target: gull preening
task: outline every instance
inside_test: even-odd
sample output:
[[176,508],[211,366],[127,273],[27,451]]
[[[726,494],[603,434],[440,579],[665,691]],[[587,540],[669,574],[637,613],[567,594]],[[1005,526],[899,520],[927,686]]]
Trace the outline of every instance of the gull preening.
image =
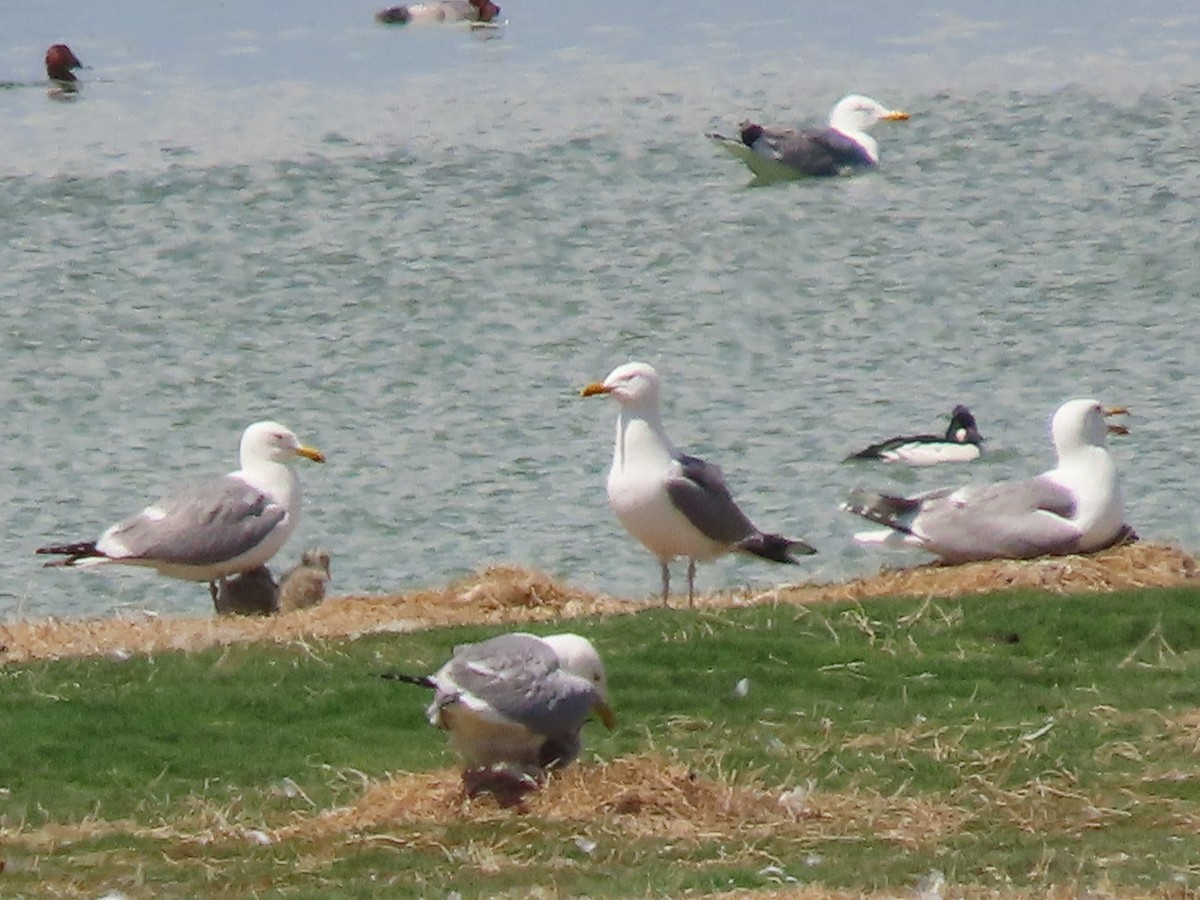
[[932,465],[945,462],[971,462],[980,457],[984,440],[979,432],[975,418],[965,405],[957,405],[952,410],[949,424],[944,435],[924,434],[895,437],[869,446],[847,457],[845,461],[878,459],[884,462],[898,462],[916,466]]
[[464,759],[464,782],[469,793],[496,787],[534,785],[549,771],[573,763],[582,748],[581,729],[594,712],[610,730],[616,722],[608,701],[606,671],[594,646],[586,638],[570,633],[540,637],[519,631],[456,647],[450,660],[429,677],[391,674],[386,677],[434,689],[434,697],[426,712],[431,725],[448,732],[450,746]]
[[767,127],[747,120],[740,123],[738,139],[714,133],[708,135],[729,153],[745,162],[757,177],[772,180],[802,176],[827,177],[877,165],[879,158],[878,143],[868,132],[879,121],[903,121],[909,118],[908,113],[890,108],[868,97],[852,93],[839,101],[831,111],[827,126],[803,130]]
[[1106,447],[1107,433],[1128,433],[1124,426],[1106,423],[1106,417],[1127,413],[1123,408],[1105,408],[1093,399],[1078,399],[1062,404],[1052,418],[1051,433],[1058,460],[1055,467],[1031,479],[935,490],[907,498],[861,489],[854,490],[842,508],[888,527],[854,535],[857,543],[897,547],[917,547],[952,563],[998,558],[1018,559],[1098,551],[1134,535],[1124,521],[1123,499],[1116,466]]
[[209,583],[215,603],[219,593],[219,583],[226,577],[262,567],[281,549],[299,522],[302,490],[291,464],[299,457],[323,463],[323,453],[302,444],[291,430],[273,421],[252,423],[243,433],[239,449],[240,469],[225,476],[202,481],[172,494],[108,528],[97,540],[39,547],[36,553],[66,556],[47,566],[88,566],[112,563],[145,567],[177,579]]
[[667,603],[670,585],[669,563],[677,557],[688,558],[688,604],[693,604],[695,565],[735,550],[780,563],[797,564],[793,554],[810,555],[817,551],[804,542],[760,531],[735,503],[719,467],[677,451],[665,432],[659,412],[660,378],[652,365],[632,361],[613,370],[604,381],[585,386],[582,396],[609,395],[619,403],[613,459],[607,480],[607,495],[620,522],[661,562],[663,604]]

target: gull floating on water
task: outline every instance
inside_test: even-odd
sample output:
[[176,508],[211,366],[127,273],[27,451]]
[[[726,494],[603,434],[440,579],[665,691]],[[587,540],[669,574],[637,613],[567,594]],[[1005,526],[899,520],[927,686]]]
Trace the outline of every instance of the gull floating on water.
[[1078,399],[1062,404],[1052,418],[1051,433],[1058,460],[1056,467],[1032,479],[936,490],[906,498],[860,489],[854,490],[842,508],[888,527],[883,530],[855,534],[857,543],[924,549],[951,563],[998,558],[1023,558],[1093,552],[1134,536],[1124,521],[1123,500],[1116,467],[1105,445],[1107,433],[1128,433],[1123,426],[1106,424],[1105,417],[1127,412],[1122,408],[1104,408],[1093,399]]
[[665,605],[669,594],[669,563],[676,557],[688,557],[688,605],[693,603],[695,564],[735,550],[780,563],[797,564],[794,553],[809,555],[817,551],[804,542],[761,532],[735,503],[719,467],[677,451],[666,434],[659,413],[660,377],[652,366],[632,361],[613,370],[603,382],[585,386],[582,396],[610,395],[620,403],[612,467],[607,478],[608,499],[620,522],[659,559],[662,569],[662,598]]
[[465,761],[464,781],[470,794],[494,780],[536,781],[548,770],[564,767],[574,761],[581,749],[581,728],[594,711],[606,727],[612,728],[616,722],[608,702],[606,673],[595,647],[585,638],[572,633],[540,637],[518,632],[456,647],[450,660],[431,676],[390,675],[386,677],[434,689],[434,697],[427,711],[429,723],[448,732],[450,745]]
[[275,422],[256,422],[247,428],[240,439],[240,469],[223,477],[202,481],[174,493],[107,529],[98,540],[42,547],[36,553],[66,556],[48,566],[87,566],[110,563],[149,567],[168,577],[209,583],[215,602],[219,594],[218,583],[227,577],[263,566],[283,546],[300,520],[301,492],[299,481],[291,465],[298,456],[322,463],[325,457],[318,450],[302,445],[293,431]]
[[875,459],[887,462],[899,462],[917,466],[931,465],[944,462],[969,462],[979,458],[982,450],[983,439],[978,430],[976,420],[965,405],[956,405],[951,413],[949,425],[944,435],[925,434],[895,437],[872,445],[847,457],[846,461]]
[[436,0],[430,2],[389,7],[376,13],[375,19],[382,24],[420,24],[465,21],[475,23],[491,23],[499,15],[501,8],[491,0]]
[[794,129],[766,127],[746,120],[739,127],[739,139],[714,133],[708,135],[729,153],[745,162],[756,176],[765,180],[776,180],[807,176],[832,176],[877,165],[879,158],[877,141],[867,132],[879,121],[903,121],[909,118],[908,113],[887,108],[876,100],[853,93],[838,102],[830,113],[828,126],[800,131]]

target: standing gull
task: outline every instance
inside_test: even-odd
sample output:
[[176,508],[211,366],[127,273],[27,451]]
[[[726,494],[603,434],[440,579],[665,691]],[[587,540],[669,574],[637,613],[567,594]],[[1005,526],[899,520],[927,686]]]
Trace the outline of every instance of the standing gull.
[[800,131],[783,128],[773,128],[746,121],[739,126],[739,138],[731,138],[715,133],[707,135],[732,155],[744,161],[757,177],[770,180],[802,176],[832,176],[877,165],[879,157],[877,141],[867,132],[879,121],[903,121],[909,118],[908,113],[887,108],[876,100],[852,93],[838,102],[830,113],[828,126]]
[[956,405],[951,413],[949,425],[944,435],[925,434],[895,437],[872,445],[847,457],[845,461],[878,459],[884,462],[900,462],[915,466],[931,465],[943,462],[969,462],[977,459],[981,456],[983,440],[974,417],[965,405]]
[[937,490],[906,498],[855,488],[842,508],[888,528],[855,534],[856,542],[894,547],[918,547],[953,563],[996,558],[1021,558],[1091,552],[1105,548],[1133,534],[1123,520],[1123,500],[1116,467],[1105,445],[1107,433],[1127,434],[1124,426],[1106,424],[1105,417],[1127,412],[1122,408],[1105,409],[1093,399],[1078,399],[1062,404],[1052,418],[1051,433],[1057,456],[1056,467],[1031,479]]
[[804,542],[761,532],[735,503],[719,467],[678,451],[667,436],[659,414],[660,379],[653,366],[633,361],[614,369],[603,382],[585,386],[582,396],[610,395],[620,403],[612,467],[607,478],[608,499],[621,523],[659,559],[662,569],[662,598],[665,606],[669,593],[669,564],[675,557],[688,557],[688,606],[693,604],[695,564],[735,550],[780,563],[797,564],[792,553],[813,554],[817,551]]
[[595,647],[582,636],[567,633],[541,637],[518,632],[456,647],[450,660],[431,676],[388,675],[394,679],[431,688],[435,693],[427,712],[430,724],[448,732],[450,745],[465,760],[464,783],[471,794],[498,784],[534,784],[548,770],[565,767],[581,752],[581,727],[594,711],[610,730],[616,722],[608,702],[606,673]]
[[62,555],[67,558],[46,564],[52,566],[85,566],[114,563],[149,567],[168,577],[208,583],[215,603],[219,594],[219,583],[228,576],[262,567],[284,544],[299,522],[301,499],[300,483],[291,465],[298,456],[322,463],[325,457],[318,450],[302,445],[292,431],[275,422],[256,422],[247,428],[240,439],[240,469],[220,478],[199,482],[167,497],[107,529],[98,540],[40,547],[36,553]]

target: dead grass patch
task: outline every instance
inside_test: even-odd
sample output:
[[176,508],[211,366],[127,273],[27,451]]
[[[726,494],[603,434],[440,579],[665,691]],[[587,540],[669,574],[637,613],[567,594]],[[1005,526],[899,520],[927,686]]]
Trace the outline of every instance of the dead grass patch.
[[935,563],[900,569],[885,569],[876,575],[831,585],[794,585],[747,597],[745,602],[763,602],[769,600],[792,603],[859,600],[888,597],[944,598],[1022,588],[1064,594],[1175,586],[1197,581],[1197,563],[1195,557],[1177,548],[1138,542],[1119,546],[1089,556],[1050,557],[1032,560],[993,560],[952,566]]
[[[544,573],[518,567],[496,566],[443,588],[380,596],[355,595],[332,598],[316,607],[265,618],[124,616],[101,619],[61,619],[21,620],[0,624],[0,662],[18,663],[36,659],[172,651],[189,652],[215,646],[258,641],[289,643],[313,639],[351,638],[371,633],[456,625],[534,623],[630,613],[644,608],[644,604],[592,593],[559,582]],[[805,604],[884,597],[952,597],[1015,588],[1030,588],[1062,594],[1178,585],[1197,581],[1196,558],[1176,548],[1135,542],[1092,555],[1021,561],[992,561],[954,566],[933,564],[884,571],[874,576],[833,584],[798,584],[756,593],[723,593],[697,598],[697,606],[715,608],[763,603]]]
[[[276,845],[299,842],[310,848],[306,853],[319,861],[335,858],[344,845],[375,845],[448,852],[442,842],[446,825],[510,823],[523,832],[551,822],[603,839],[690,842],[718,841],[751,854],[756,843],[769,838],[807,842],[881,840],[909,849],[926,846],[958,831],[970,816],[967,811],[914,796],[858,792],[840,793],[771,789],[751,779],[745,785],[711,778],[657,757],[643,755],[596,765],[581,765],[559,774],[518,808],[503,808],[489,798],[466,799],[457,769],[398,774],[368,783],[356,803],[311,814],[298,812],[291,823],[274,828],[243,820],[236,810],[216,808],[206,802],[171,823],[151,827],[128,819],[89,818],[76,822],[0,828],[0,844],[34,854],[48,854],[71,845],[120,835],[168,844],[167,856],[177,861],[200,856],[213,845]],[[477,856],[498,867],[525,863],[507,859],[502,847],[477,842]]]
[[784,838],[803,840],[860,839],[869,836],[908,847],[924,846],[960,829],[970,813],[914,796],[853,792],[847,794],[771,789],[754,781],[741,785],[701,775],[687,767],[652,756],[638,756],[590,766],[577,766],[555,777],[517,809],[502,808],[489,798],[466,799],[456,770],[397,775],[370,785],[356,803],[300,819],[272,832],[279,841],[348,839],[382,829],[405,827],[420,829],[466,821],[476,823],[521,820],[562,824],[630,839],[684,841]]

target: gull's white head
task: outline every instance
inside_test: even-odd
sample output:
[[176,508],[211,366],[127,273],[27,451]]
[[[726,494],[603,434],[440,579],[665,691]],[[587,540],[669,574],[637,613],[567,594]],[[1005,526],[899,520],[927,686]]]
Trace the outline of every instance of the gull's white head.
[[588,640],[579,635],[571,633],[562,633],[541,638],[553,651],[557,657],[563,670],[593,683],[598,697],[598,702],[595,708],[602,722],[610,729],[615,725],[615,717],[608,702],[607,679],[603,664],[593,644]]
[[602,383],[589,384],[582,391],[583,397],[605,394],[613,397],[624,406],[644,410],[658,410],[660,387],[660,377],[654,368],[647,363],[631,362],[622,365],[613,370]]
[[1060,458],[1084,447],[1105,447],[1107,433],[1124,434],[1129,431],[1123,426],[1106,422],[1107,416],[1128,414],[1124,407],[1104,407],[1094,399],[1075,399],[1062,404],[1055,413],[1051,422],[1052,439],[1057,453]]
[[267,461],[288,464],[297,457],[303,457],[316,462],[324,462],[325,457],[319,450],[301,444],[295,433],[279,423],[268,421],[260,421],[249,426],[242,435],[239,454],[242,467],[246,468],[260,462]]
[[880,121],[901,121],[909,119],[908,113],[886,107],[874,99],[856,94],[851,94],[839,101],[834,107],[829,118],[829,125],[835,129],[846,134],[864,134]]

